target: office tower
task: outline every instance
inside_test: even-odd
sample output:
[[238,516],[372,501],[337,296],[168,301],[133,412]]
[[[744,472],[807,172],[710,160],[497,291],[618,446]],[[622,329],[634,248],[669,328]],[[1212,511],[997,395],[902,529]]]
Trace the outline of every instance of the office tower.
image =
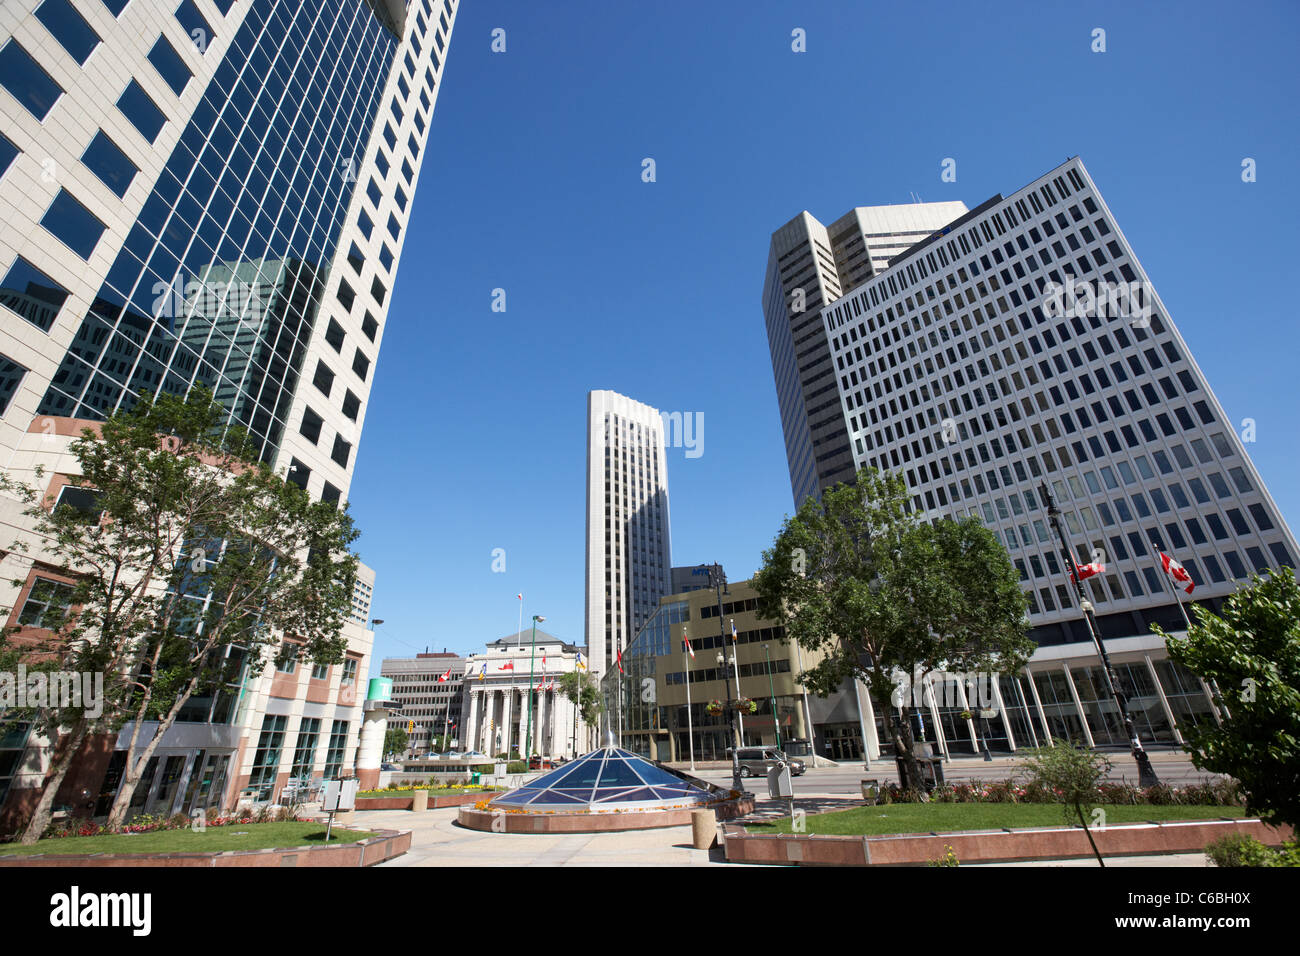
[[1073,159],[1008,197],[996,196],[893,259],[889,267],[822,308],[854,464],[904,474],[916,509],[924,517],[977,515],[1004,541],[1026,585],[1035,637],[1042,646],[1088,640],[1038,487],[1044,480],[1052,491],[1080,561],[1097,556],[1107,571],[1087,582],[1104,637],[1147,635],[1152,622],[1181,629],[1182,619],[1159,563],[1160,549],[1180,560],[1195,582],[1194,597],[1214,607],[1254,570],[1296,565],[1297,544],[1229,420],[1081,161]]
[[668,495],[663,421],[658,410],[611,391],[595,390],[588,394],[586,601],[585,628],[593,675],[600,675],[616,665],[617,655],[656,609],[659,599],[670,591],[671,570]]
[[839,403],[826,332],[819,319],[821,306],[885,268],[893,257],[967,210],[960,201],[855,208],[827,227],[805,211],[772,234],[763,292],[763,305],[795,506],[829,486],[853,477],[852,456]]
[[[402,706],[389,723],[390,729],[409,730],[407,753],[422,756],[431,750],[436,740],[446,734],[452,739],[460,736],[463,697],[467,657],[445,651],[417,653],[414,657],[383,658],[379,675],[393,679],[391,699]],[[449,743],[439,750],[451,749]]]
[[[456,0],[171,0],[23,0],[0,7],[0,387],[0,456],[15,477],[30,481],[38,464],[57,474],[68,469],[67,446],[84,421],[102,419],[143,391],[185,393],[198,385],[213,390],[234,424],[247,428],[265,462],[317,499],[338,501],[347,493],[455,13]],[[363,702],[354,685],[364,670],[373,637],[362,613],[344,625],[350,646],[344,667],[274,667],[237,689],[239,704],[208,715],[209,737],[164,740],[145,809],[183,809],[245,789],[271,794],[293,773],[336,774],[351,765]],[[0,567],[5,578],[26,578],[9,619],[23,618],[39,573],[30,558],[6,555]],[[12,534],[31,536],[16,500],[2,498],[0,520]],[[39,780],[44,747],[34,737],[27,781]],[[362,568],[366,604],[374,575]]]

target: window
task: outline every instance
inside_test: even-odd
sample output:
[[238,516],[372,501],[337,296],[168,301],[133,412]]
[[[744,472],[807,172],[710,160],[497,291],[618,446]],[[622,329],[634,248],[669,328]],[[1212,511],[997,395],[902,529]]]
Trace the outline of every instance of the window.
[[328,666],[323,664],[314,664],[310,675],[312,680],[326,680],[328,676]]
[[349,657],[344,660],[341,682],[341,686],[349,686],[355,683],[358,669],[358,662],[356,658]]
[[147,57],[159,74],[177,96],[181,95],[193,75],[183,59],[165,38],[160,36]]
[[66,505],[86,515],[97,515],[101,510],[98,505],[99,495],[98,491],[93,488],[81,487],[69,484],[62,487],[53,507],[52,511]]
[[372,282],[371,294],[377,304],[383,305],[387,290],[377,277]]
[[314,443],[319,442],[323,419],[310,408],[305,408],[299,429],[300,433]]
[[205,53],[208,46],[215,37],[213,30],[207,21],[202,15],[192,0],[183,0],[175,12],[175,18],[189,35],[194,48],[200,55]]
[[373,222],[364,210],[360,212],[358,220],[358,228],[367,239],[371,238],[373,231]]
[[378,323],[368,310],[364,316],[362,326],[362,331],[371,342],[375,341],[378,328]]
[[43,121],[63,91],[59,86],[17,41],[12,40],[0,50],[0,83],[30,112],[39,120]]
[[68,0],[45,0],[36,11],[36,16],[50,33],[79,65],[83,66],[101,39]]
[[136,128],[149,143],[154,143],[167,118],[136,80],[132,79],[116,103],[117,108]]
[[33,580],[32,586],[18,618],[18,624],[22,626],[51,629],[60,627],[69,608],[74,588],[71,584],[37,576]]
[[401,226],[394,214],[390,214],[387,225],[387,228],[391,236],[396,240],[400,239]]
[[28,369],[4,355],[0,355],[0,418],[5,414],[11,401]]
[[356,273],[360,274],[364,264],[364,257],[358,246],[353,242],[347,255],[347,262]]
[[345,338],[345,334],[343,328],[339,325],[337,321],[331,318],[328,325],[325,335],[326,342],[337,352],[341,352]]
[[103,182],[119,199],[124,197],[138,169],[121,150],[103,131],[99,130],[81,157],[81,162]]
[[294,484],[305,491],[311,474],[311,469],[295,458],[292,458],[286,478],[288,482]]
[[379,258],[384,269],[391,272],[394,259],[394,255],[386,244],[382,244]]
[[349,419],[355,422],[358,418],[360,406],[360,399],[348,389],[342,404],[342,411]]
[[[309,777],[314,765],[320,730],[320,719],[303,717],[300,722],[295,750],[290,772],[291,778]],[[322,665],[315,665],[312,672],[312,679],[326,679],[322,676],[317,678],[317,670],[327,674],[328,668]]]
[[341,491],[329,482],[324,482],[321,495],[321,501],[329,503],[337,503],[341,496]]
[[347,744],[349,731],[349,721],[334,720],[328,745],[323,777],[327,780],[337,779],[342,772],[344,756]]
[[337,297],[346,310],[350,311],[355,301],[355,292],[345,279],[340,278]]
[[335,375],[323,362],[318,360],[313,379],[313,385],[323,394],[328,397],[330,394]]
[[414,172],[409,162],[404,159],[401,167],[402,174],[408,183],[409,184],[413,178]]
[[9,139],[0,133],[0,176],[2,176],[7,170],[20,151]]
[[372,205],[377,209],[381,203],[383,194],[376,181],[372,177],[367,186],[367,195]]
[[264,718],[249,782],[249,788],[256,789],[260,799],[269,799],[274,788],[284,740],[287,718],[282,715],[266,715]]
[[349,462],[351,449],[351,444],[343,440],[341,436],[336,435],[331,453],[331,457],[336,463],[345,468],[347,467]]
[[65,189],[61,189],[41,220],[43,227],[82,258],[88,260],[105,229],[105,225],[79,202]]
[[286,674],[294,674],[296,670],[297,659],[299,648],[297,644],[285,640],[277,661],[276,668],[278,672]]
[[352,368],[359,378],[364,381],[367,377],[370,364],[369,358],[359,349],[355,353]]
[[17,257],[0,287],[0,303],[47,333],[68,295],[68,291],[23,258]]

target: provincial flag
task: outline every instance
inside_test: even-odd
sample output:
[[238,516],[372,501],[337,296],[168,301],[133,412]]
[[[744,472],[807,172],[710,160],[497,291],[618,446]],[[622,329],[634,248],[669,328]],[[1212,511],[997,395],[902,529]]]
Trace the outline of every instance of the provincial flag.
[[1188,595],[1192,594],[1195,585],[1189,574],[1182,565],[1166,554],[1161,551],[1160,556],[1162,566],[1164,571],[1174,582],[1176,587],[1185,591]]
[[585,659],[581,652],[578,652],[576,664],[576,668],[583,671],[587,670],[587,664]]
[[486,677],[486,661],[483,661],[481,667],[480,672],[478,676],[480,680],[484,680]]
[[733,643],[738,641],[737,631],[736,626],[733,618],[730,622],[731,628],[731,634],[733,639]]
[[695,658],[695,654],[687,636],[687,629],[683,626],[683,638],[685,645],[685,647],[692,660]]
[[[1078,573],[1078,580],[1082,581],[1096,575],[1105,573],[1106,569],[1105,564],[1101,562],[1096,562],[1083,565],[1076,565]],[[1073,570],[1070,575],[1072,579],[1076,576]]]

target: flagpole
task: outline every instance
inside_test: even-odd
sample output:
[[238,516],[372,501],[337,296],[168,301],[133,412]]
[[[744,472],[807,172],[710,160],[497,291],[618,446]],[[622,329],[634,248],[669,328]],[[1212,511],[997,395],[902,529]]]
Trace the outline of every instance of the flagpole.
[[[1161,571],[1167,586],[1172,589],[1181,614],[1184,620],[1186,629],[1189,634],[1192,624],[1181,596],[1180,589],[1171,579],[1171,575],[1165,570],[1163,562],[1161,561]],[[1212,677],[1208,683],[1214,705],[1223,711],[1224,715],[1231,719],[1231,714],[1223,700],[1216,680]],[[1153,541],[1160,553],[1164,553],[1158,541]]]
[[688,745],[690,756],[690,768],[692,773],[696,772],[694,757],[693,736],[693,725],[691,697],[690,691],[691,675],[690,663],[685,650],[685,642],[688,641],[687,628],[683,626],[684,645],[683,650],[683,658],[685,669],[688,728]]
[[1130,739],[1131,751],[1137,765],[1140,786],[1146,787],[1158,784],[1159,780],[1142,745],[1133,720],[1128,710],[1124,695],[1120,692],[1106,649],[1094,618],[1092,605],[1087,596],[1074,554],[1067,543],[1061,516],[1046,482],[1042,481],[1040,485],[1040,495],[1048,511],[1049,522],[1057,531],[1061,547],[1061,555],[1070,570],[1081,612],[1098,653],[1107,688],[1117,707],[1121,721]]

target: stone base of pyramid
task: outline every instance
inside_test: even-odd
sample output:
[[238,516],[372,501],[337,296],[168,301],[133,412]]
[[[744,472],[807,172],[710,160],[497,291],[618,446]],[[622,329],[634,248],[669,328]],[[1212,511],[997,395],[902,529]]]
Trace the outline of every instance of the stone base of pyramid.
[[754,812],[754,795],[749,792],[706,803],[642,810],[532,811],[527,810],[462,807],[458,814],[458,825],[483,832],[538,834],[592,833],[647,829],[690,825],[692,812],[702,809],[714,810],[719,820],[730,820]]

